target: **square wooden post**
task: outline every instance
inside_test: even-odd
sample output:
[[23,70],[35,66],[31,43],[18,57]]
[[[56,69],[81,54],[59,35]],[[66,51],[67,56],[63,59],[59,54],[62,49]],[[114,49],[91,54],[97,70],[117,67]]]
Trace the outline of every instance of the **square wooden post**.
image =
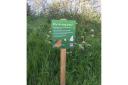
[[66,83],[65,82],[66,78],[65,80],[66,68],[66,48],[61,48],[60,52],[61,50],[60,57],[60,85],[65,85]]

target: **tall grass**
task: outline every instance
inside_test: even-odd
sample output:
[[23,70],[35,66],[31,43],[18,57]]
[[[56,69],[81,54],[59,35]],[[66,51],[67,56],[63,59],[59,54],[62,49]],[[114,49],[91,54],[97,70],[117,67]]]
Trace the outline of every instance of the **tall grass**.
[[27,18],[27,66],[27,85],[59,85],[60,63],[60,49],[54,48],[52,48],[52,46],[50,42],[51,38],[50,35],[51,27],[51,19],[59,19],[65,17],[68,19],[72,19],[77,21],[76,34],[76,43],[74,48],[72,49],[67,49],[67,54],[66,73],[66,85],[100,85],[101,83],[101,25],[100,21],[99,16],[95,16],[91,17],[83,15],[66,14],[62,16],[56,15],[58,16],[50,16],[46,17],[42,16],[37,17],[29,16]]

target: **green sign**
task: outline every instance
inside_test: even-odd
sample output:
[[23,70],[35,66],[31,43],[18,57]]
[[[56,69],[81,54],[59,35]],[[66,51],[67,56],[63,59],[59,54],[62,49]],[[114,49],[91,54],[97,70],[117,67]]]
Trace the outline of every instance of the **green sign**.
[[68,20],[62,19],[60,20],[52,20],[52,26],[51,24],[52,28],[52,43],[53,47],[70,48],[74,46],[75,38],[75,33],[76,21],[72,20]]

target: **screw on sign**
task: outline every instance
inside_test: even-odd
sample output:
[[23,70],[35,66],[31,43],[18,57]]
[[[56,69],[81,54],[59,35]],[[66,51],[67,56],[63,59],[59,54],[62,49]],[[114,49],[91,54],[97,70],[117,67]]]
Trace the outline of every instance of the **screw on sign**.
[[52,25],[51,23],[52,29],[52,43],[53,47],[60,48],[61,48],[60,57],[60,85],[64,85],[66,84],[65,81],[66,65],[66,50],[67,48],[71,48],[74,47],[75,39],[75,35],[76,21],[74,20],[70,20],[63,19],[59,20],[52,20]]

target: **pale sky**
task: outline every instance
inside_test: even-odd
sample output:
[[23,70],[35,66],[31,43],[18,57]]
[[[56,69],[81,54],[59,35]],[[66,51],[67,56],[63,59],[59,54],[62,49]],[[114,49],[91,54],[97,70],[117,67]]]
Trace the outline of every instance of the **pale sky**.
[[52,0],[47,0],[48,3],[51,3]]

